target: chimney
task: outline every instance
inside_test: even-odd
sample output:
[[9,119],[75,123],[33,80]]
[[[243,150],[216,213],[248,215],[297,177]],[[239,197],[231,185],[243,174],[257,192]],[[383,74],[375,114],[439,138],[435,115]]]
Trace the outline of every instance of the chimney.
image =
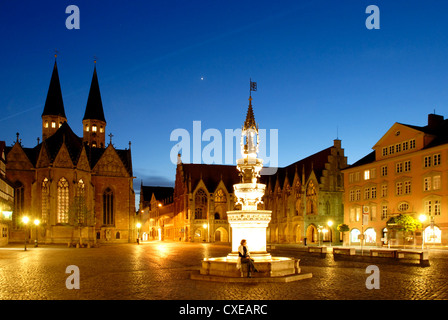
[[434,113],[435,114],[428,114],[428,127],[431,129],[436,129],[441,126],[445,118],[441,115],[438,115]]

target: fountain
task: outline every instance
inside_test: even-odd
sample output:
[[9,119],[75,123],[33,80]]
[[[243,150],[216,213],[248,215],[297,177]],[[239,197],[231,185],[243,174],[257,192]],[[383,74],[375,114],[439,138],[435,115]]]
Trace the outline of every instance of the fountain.
[[[237,168],[240,173],[242,183],[234,184],[234,193],[237,199],[236,205],[241,205],[241,210],[228,211],[227,214],[232,233],[232,252],[225,257],[209,258],[204,258],[200,272],[191,273],[191,279],[202,280],[232,282],[250,281],[261,282],[288,282],[312,277],[311,273],[302,274],[299,265],[299,260],[286,257],[272,257],[267,251],[266,230],[271,219],[271,210],[258,210],[258,205],[262,203],[262,198],[264,194],[266,185],[257,182],[263,165],[263,160],[257,158],[259,142],[258,126],[255,121],[252,105],[252,99],[250,96],[246,120],[243,125],[241,137],[241,150],[242,158],[237,160]],[[259,272],[251,274],[253,278],[245,278],[247,271],[236,268],[238,257],[238,248],[242,239],[246,239],[253,260],[256,268]],[[243,264],[242,268],[247,267]]]

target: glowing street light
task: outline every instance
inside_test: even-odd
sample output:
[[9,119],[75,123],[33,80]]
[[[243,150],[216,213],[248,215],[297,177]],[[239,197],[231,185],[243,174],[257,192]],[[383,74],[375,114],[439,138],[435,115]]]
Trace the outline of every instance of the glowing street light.
[[139,244],[140,238],[139,240],[139,236],[141,225],[141,224],[139,221],[136,225],[137,229],[137,244]]
[[424,231],[423,224],[425,220],[426,222],[427,216],[425,214],[421,214],[419,217],[419,219],[422,224],[422,251],[424,248]]
[[332,230],[331,228],[333,224],[333,221],[331,220],[330,219],[327,223],[327,224],[330,229],[330,248],[332,245]]

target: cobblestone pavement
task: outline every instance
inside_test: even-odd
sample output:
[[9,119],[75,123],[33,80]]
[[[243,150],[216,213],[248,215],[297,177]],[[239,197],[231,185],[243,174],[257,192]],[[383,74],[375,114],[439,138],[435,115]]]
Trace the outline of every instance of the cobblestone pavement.
[[[35,300],[183,300],[321,300],[410,299],[448,299],[448,251],[430,251],[430,265],[420,265],[419,261],[405,260],[396,261],[388,258],[373,258],[365,256],[346,257],[304,252],[291,246],[278,246],[270,252],[274,256],[285,256],[299,258],[303,273],[313,273],[312,278],[289,283],[214,283],[190,279],[190,272],[199,269],[201,260],[205,257],[216,257],[227,256],[231,246],[211,244],[163,242],[149,242],[140,244],[104,245],[98,248],[83,249],[67,248],[63,246],[43,246],[36,248],[32,247],[25,251],[18,244],[0,248],[0,300],[30,299]],[[366,280],[368,276],[365,269],[370,265],[376,265],[380,272],[380,289],[366,289]],[[66,289],[66,279],[71,275],[65,272],[68,265],[76,265],[80,272],[80,289]]]

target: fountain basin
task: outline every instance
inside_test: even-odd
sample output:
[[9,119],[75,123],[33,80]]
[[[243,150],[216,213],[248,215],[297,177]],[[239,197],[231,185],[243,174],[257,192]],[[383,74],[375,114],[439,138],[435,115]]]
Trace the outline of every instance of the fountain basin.
[[201,280],[223,282],[288,282],[311,278],[312,273],[302,273],[299,264],[299,259],[284,257],[271,257],[268,259],[255,259],[254,265],[259,272],[252,272],[252,278],[247,278],[247,272],[246,265],[242,266],[243,270],[236,267],[237,263],[237,259],[226,257],[206,258],[202,261],[202,265],[200,271],[191,273],[191,279],[196,280]]

